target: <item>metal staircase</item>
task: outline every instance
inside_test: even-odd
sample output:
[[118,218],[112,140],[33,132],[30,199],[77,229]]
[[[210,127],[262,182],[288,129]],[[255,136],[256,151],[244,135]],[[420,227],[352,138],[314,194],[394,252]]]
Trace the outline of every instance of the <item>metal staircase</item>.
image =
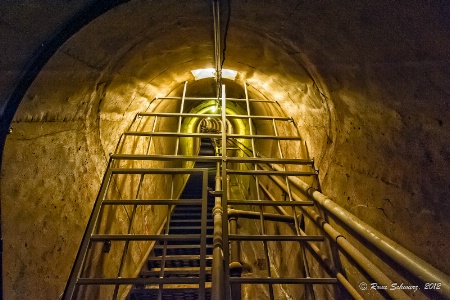
[[[206,264],[205,273],[201,275],[200,268],[201,244],[195,241],[169,241],[165,242],[159,241],[154,245],[153,250],[147,262],[144,266],[139,275],[140,278],[152,278],[165,277],[172,278],[195,277],[206,276],[205,281],[205,298],[210,300],[211,288],[212,246],[212,238],[207,238],[206,243]],[[202,209],[201,205],[178,204],[174,209],[171,215],[168,230],[168,235],[197,235],[201,234],[201,219]],[[199,299],[199,288],[191,285],[174,285],[162,288],[162,284],[154,287],[134,286],[126,299],[132,300],[163,299]],[[202,190],[198,188],[202,185],[202,178],[201,174],[192,174],[189,178],[180,197],[180,200],[198,199],[202,197]],[[206,231],[207,235],[212,236],[213,232],[213,221],[211,212],[214,205],[214,197],[209,195],[207,204]],[[211,142],[206,139],[202,139],[199,154],[199,156],[209,156],[214,155],[214,149]],[[210,162],[198,162],[194,167],[211,169],[215,167],[215,164]],[[209,172],[208,179],[208,186],[214,186],[214,173]]]
[[[325,275],[330,271],[312,272],[311,260],[317,260],[316,253],[328,252],[324,236],[309,229],[303,208],[314,206],[313,202],[295,194],[287,177],[314,177],[313,161],[309,159],[284,157],[287,147],[298,147],[301,138],[291,132],[296,129],[290,118],[282,117],[277,103],[273,101],[249,99],[245,84],[246,99],[226,98],[224,85],[221,98],[186,98],[186,82],[182,97],[164,97],[154,101],[176,101],[180,112],[143,112],[137,115],[130,127],[121,137],[116,152],[112,155],[63,297],[71,299],[241,299],[241,292],[264,286],[268,299],[282,299],[280,295],[292,285],[299,299],[315,299],[315,285],[335,285],[339,279]],[[260,267],[257,273],[244,268],[250,264],[241,260],[247,246],[262,249],[263,261],[258,259]],[[289,269],[289,258],[281,266],[275,252],[296,248],[295,261],[300,262],[294,270]],[[185,105],[189,100],[219,106],[220,113],[205,109],[200,112],[186,112]],[[251,104],[259,101],[271,111],[278,111],[276,116],[251,114]],[[170,119],[171,129],[162,132],[159,125]],[[197,118],[197,125],[189,127],[184,124]],[[260,134],[257,125],[262,123],[267,130]],[[239,121],[240,132],[234,132],[233,127]],[[263,145],[270,145],[269,149],[257,149]]]

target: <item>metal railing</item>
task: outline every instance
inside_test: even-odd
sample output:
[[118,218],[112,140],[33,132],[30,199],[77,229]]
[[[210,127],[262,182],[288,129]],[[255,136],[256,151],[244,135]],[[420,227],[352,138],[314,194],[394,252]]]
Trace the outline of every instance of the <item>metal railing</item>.
[[[162,290],[164,284],[198,284],[200,299],[205,299],[206,257],[206,241],[207,237],[206,230],[207,198],[208,170],[199,168],[194,169],[182,168],[142,169],[108,168],[98,197],[95,204],[64,294],[62,299],[75,299],[89,295],[89,291],[83,291],[82,286],[114,286],[114,291],[108,294],[115,300],[118,296],[118,287],[122,285],[145,285],[158,284]],[[165,246],[167,241],[190,241],[200,241],[200,268],[198,277],[187,277],[173,278],[164,276],[164,270],[162,266],[159,278],[149,278],[123,277],[130,274],[122,274],[126,258],[130,259],[129,248],[129,243],[142,241],[147,242],[163,241]],[[108,199],[108,191],[111,187],[111,183],[114,175],[138,175],[142,176],[173,175],[190,175],[198,172],[202,177],[202,198],[189,200],[163,199],[116,199]],[[178,204],[189,205],[196,205],[201,204],[202,215],[201,220],[201,233],[190,235],[169,235],[166,228],[165,232],[158,231],[154,234],[144,232],[136,233],[132,223],[135,219],[137,206],[153,207],[157,206],[172,207]],[[98,276],[89,271],[90,266],[96,262],[89,259],[95,250],[98,243],[103,244],[123,243],[122,251],[117,251],[121,256],[117,276],[112,277]],[[131,216],[125,233],[112,233],[107,231],[115,225],[111,223],[106,231],[101,229],[104,218],[108,211],[104,207],[119,207],[133,205],[133,212]],[[113,262],[107,262],[102,267],[112,268]],[[139,189],[146,188],[140,180]],[[102,249],[102,253],[107,253],[111,250],[106,251]],[[168,224],[170,213],[165,223]],[[164,256],[162,264],[164,267]]]
[[[335,284],[339,281],[335,278],[310,278],[303,243],[324,241],[324,236],[315,236],[300,234],[299,222],[295,213],[291,217],[266,213],[263,208],[281,206],[288,207],[295,212],[296,207],[304,205],[309,206],[314,205],[312,201],[297,202],[292,199],[291,191],[288,192],[289,201],[276,201],[264,200],[262,196],[260,177],[267,178],[271,175],[283,176],[287,181],[287,176],[313,176],[318,175],[312,168],[313,161],[308,159],[285,159],[283,153],[280,141],[300,141],[300,137],[291,135],[287,138],[279,135],[277,129],[275,121],[292,122],[291,118],[266,116],[255,118],[251,113],[251,108],[246,85],[244,85],[249,134],[245,137],[251,141],[251,147],[245,152],[252,156],[246,157],[233,158],[223,155],[227,152],[222,150],[222,179],[231,176],[248,176],[254,179],[255,185],[254,200],[238,199],[230,199],[230,195],[225,192],[222,196],[222,204],[223,210],[227,210],[228,218],[233,232],[227,236],[231,245],[231,264],[236,264],[238,242],[262,242],[267,269],[265,277],[244,278],[240,277],[230,277],[228,281],[229,285],[240,284],[264,284],[268,285],[270,299],[275,299],[273,285],[288,284],[300,284],[306,286],[308,300],[313,297],[312,284]],[[302,260],[304,264],[304,277],[291,278],[275,277],[271,270],[271,261],[268,243],[273,242],[298,242],[301,246]],[[283,222],[290,221],[294,223],[294,234],[286,235],[273,235],[266,233],[266,224],[268,220]],[[276,158],[264,158],[259,156],[255,140],[265,138],[276,142],[278,153]],[[246,218],[259,219],[259,235],[237,233],[235,224],[239,218]],[[273,163],[289,165],[308,166],[312,170],[306,171],[279,170],[273,171],[262,170],[258,168],[259,163]],[[256,134],[253,130],[253,120],[260,120],[271,121],[273,134]],[[259,207],[259,212],[255,212],[230,209],[232,205],[237,205],[250,207],[254,206]],[[251,164],[252,168],[244,169],[232,169],[227,166],[237,162],[247,165]],[[226,147],[225,141],[230,138],[241,137],[241,135],[226,134],[222,130],[222,148]],[[222,87],[222,107],[226,107],[225,87]],[[216,299],[230,299],[228,290],[224,292],[225,297]],[[229,116],[222,109],[222,121]],[[225,258],[225,266],[230,263]],[[278,104],[274,102],[270,104]]]
[[[206,239],[213,239],[211,294],[213,299],[238,299],[242,285],[267,284],[269,297],[275,299],[274,285],[302,285],[307,299],[315,299],[315,285],[339,285],[353,298],[362,299],[360,293],[336,266],[332,258],[326,255],[328,244],[337,246],[352,258],[371,279],[382,285],[390,286],[393,281],[321,216],[315,205],[338,218],[399,264],[422,280],[426,281],[441,282],[440,294],[449,297],[448,276],[429,265],[343,209],[299,178],[311,178],[317,175],[313,160],[308,158],[288,158],[286,152],[287,146],[281,143],[298,143],[302,139],[295,134],[296,128],[290,117],[251,114],[252,104],[277,107],[278,103],[273,101],[250,99],[245,85],[245,99],[226,98],[225,86],[221,86],[220,114],[185,112],[185,101],[217,101],[217,98],[204,98],[186,97],[187,83],[184,83],[183,97],[163,97],[158,100],[180,102],[180,110],[174,113],[162,112],[142,112],[137,115],[133,123],[122,135],[116,152],[112,155],[75,261],[64,295],[64,299],[73,299],[77,294],[87,295],[83,289],[89,286],[113,286],[109,292],[114,300],[124,291],[121,287],[157,285],[160,300],[164,287],[173,284],[194,284],[198,286],[200,299],[206,299]],[[197,276],[170,277],[174,272],[164,269],[168,241],[200,241],[200,270]],[[201,202],[201,233],[196,236],[169,234],[171,213],[176,205],[195,205]],[[271,243],[298,243],[298,253],[301,266],[298,277],[288,277],[272,272],[274,257],[270,256]],[[162,263],[160,270],[147,272],[158,277],[140,278],[129,271],[129,258],[133,251],[132,243],[143,242],[141,256],[149,255],[156,241],[161,241]],[[243,243],[261,243],[266,267],[264,276],[240,277],[242,270],[239,245]],[[216,147],[215,155],[187,155],[182,151],[181,138],[212,140]],[[211,132],[182,132],[183,121],[190,118],[215,118],[222,128]],[[202,173],[202,199],[180,200],[179,196],[189,176],[195,173]],[[155,225],[150,233],[144,225],[143,232],[137,232],[136,221],[142,221],[148,211],[156,207],[166,207],[160,212],[167,217]],[[215,205],[211,212],[207,210],[208,169],[192,168],[194,163],[209,162],[215,164],[215,185],[209,192],[214,198]],[[245,219],[258,220],[258,234],[248,234],[239,230],[239,221]],[[267,222],[289,223],[291,233],[282,235],[269,233]],[[228,132],[226,126],[234,119],[244,120],[249,134],[239,134]],[[173,131],[167,132],[156,131],[164,118],[177,118],[177,123]],[[225,108],[230,107],[233,102],[245,103],[246,114],[229,114]],[[231,190],[232,181],[250,191],[242,198],[233,198]],[[98,276],[97,266],[112,266],[114,261],[117,265],[113,275]],[[391,297],[400,299],[409,297],[404,291],[397,289],[382,291]],[[323,231],[325,235],[306,234],[305,219],[311,220],[310,225]],[[312,258],[323,267],[323,271],[314,273],[330,275],[315,278],[311,271]],[[206,217],[208,213],[214,216],[214,232],[209,236],[206,231]],[[157,149],[156,138],[172,141],[173,149]],[[266,126],[266,132],[258,132],[254,122],[270,122],[271,127]],[[261,140],[271,141],[274,151],[262,149]],[[285,197],[273,196],[274,186],[268,188],[271,183],[283,192]],[[156,182],[163,182],[168,188],[162,191],[155,189]],[[172,167],[191,161],[190,167]],[[154,198],[145,198],[149,190],[153,191]],[[115,254],[117,259],[108,260],[106,256]],[[276,122],[282,125],[282,136]],[[265,152],[272,153],[271,157],[263,156]],[[141,264],[136,264],[136,271],[140,269]],[[153,175],[154,183],[148,180]],[[112,217],[121,208],[121,213]],[[168,168],[164,162],[171,162]],[[112,225],[116,220],[120,225]]]

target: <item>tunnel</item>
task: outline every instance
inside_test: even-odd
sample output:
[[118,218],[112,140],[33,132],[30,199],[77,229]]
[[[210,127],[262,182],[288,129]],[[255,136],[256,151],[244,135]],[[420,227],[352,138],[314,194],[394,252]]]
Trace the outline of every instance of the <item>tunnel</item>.
[[[199,1],[108,0],[104,1],[46,1],[28,0],[0,2],[0,43],[1,147],[2,151],[1,170],[2,292],[4,299],[61,299],[64,292],[109,165],[120,148],[135,151],[143,147],[137,142],[124,143],[124,133],[141,124],[147,133],[155,123],[160,131],[197,133],[204,127],[213,133],[275,135],[272,123],[262,120],[231,119],[186,117],[183,124],[179,118],[161,118],[159,123],[144,120],[147,114],[180,113],[180,99],[187,99],[184,113],[242,115],[269,116],[288,119],[278,134],[300,139],[293,145],[285,143],[282,148],[285,159],[311,159],[314,176],[293,178],[291,184],[306,185],[304,193],[297,185],[298,195],[314,201],[320,217],[340,234],[331,237],[322,228],[312,233],[325,235],[328,247],[318,250],[332,262],[333,277],[338,273],[365,299],[395,299],[389,292],[401,292],[400,297],[418,299],[449,299],[450,249],[450,124],[450,6],[444,1],[410,1],[401,3],[386,1]],[[277,287],[271,297],[269,287],[243,288],[242,299],[308,299],[308,288],[288,286]],[[213,4],[220,4],[220,68],[232,71],[230,76],[223,73],[224,97],[217,93],[217,82],[208,70],[215,67],[215,50]],[[172,155],[175,147],[184,155],[196,155],[203,144],[198,138],[188,137],[176,141],[155,143],[153,147],[165,155]],[[243,274],[255,273],[258,266],[266,264],[261,247],[241,249]],[[351,294],[339,285],[314,285],[315,299],[352,299]],[[295,273],[302,258],[292,262],[285,247],[278,252],[269,247],[273,254],[269,264],[280,263],[273,270]],[[257,142],[260,158],[273,157],[278,150],[276,142],[262,139]],[[341,244],[348,243],[373,264],[364,270]],[[163,198],[170,194],[168,182],[162,177],[154,182],[150,192]],[[159,169],[193,168],[192,161],[177,162],[161,161],[152,166]],[[149,227],[161,225],[169,211],[155,210],[144,222]],[[372,276],[373,265],[391,280],[387,289]],[[178,177],[175,194],[180,197],[190,175]],[[267,190],[279,196],[290,194],[274,184],[266,184]],[[257,221],[244,220],[237,227],[251,233]],[[241,150],[251,148],[249,141],[236,139]],[[385,246],[403,257],[397,258],[380,248]],[[126,214],[113,213],[113,218],[126,220]],[[234,99],[223,107],[222,99]],[[311,269],[323,268],[321,264],[312,264]],[[143,255],[135,255],[136,262],[144,259]],[[125,162],[126,166],[136,167],[135,162]],[[137,262],[132,272],[142,269]],[[204,79],[199,77],[200,70],[207,74]],[[405,288],[393,289],[391,283]],[[246,196],[253,195],[249,187]]]

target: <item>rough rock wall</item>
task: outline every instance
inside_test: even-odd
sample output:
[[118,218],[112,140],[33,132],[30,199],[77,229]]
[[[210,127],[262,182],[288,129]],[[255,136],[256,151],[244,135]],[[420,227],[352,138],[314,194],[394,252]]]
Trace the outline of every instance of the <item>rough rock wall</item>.
[[39,122],[29,123],[25,122],[13,124],[14,130],[8,139],[8,144],[3,158],[15,163],[5,165],[2,169],[2,203],[4,246],[3,260],[5,284],[5,299],[58,299],[64,288],[66,279],[69,273],[96,196],[104,167],[104,162],[90,147],[88,139],[88,130],[83,122],[63,122],[43,123]]

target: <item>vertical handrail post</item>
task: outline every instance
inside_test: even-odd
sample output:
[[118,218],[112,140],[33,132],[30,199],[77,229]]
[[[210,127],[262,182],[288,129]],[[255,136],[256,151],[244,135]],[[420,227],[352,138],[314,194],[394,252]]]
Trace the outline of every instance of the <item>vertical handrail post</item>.
[[207,218],[207,207],[208,197],[207,193],[208,181],[208,170],[204,169],[202,172],[202,193],[201,216],[201,229],[200,252],[200,268],[199,277],[200,275],[199,284],[199,300],[205,300],[206,298],[205,286],[206,278],[206,250]]
[[[212,214],[213,214],[213,254],[212,277],[212,299],[223,300],[223,279],[224,273],[223,254],[222,223],[222,214],[221,197],[216,195],[215,199],[215,203]],[[218,192],[221,190],[221,183],[220,162],[217,162],[216,166],[215,187],[215,191]]]
[[[251,136],[252,149],[253,157],[256,158],[257,154],[255,145],[255,141],[253,137],[254,134],[252,125],[250,108],[250,104],[247,87],[247,83],[244,83],[244,87],[246,104],[248,120],[249,131]],[[270,257],[269,257],[267,241],[263,241],[264,253],[267,266],[267,275],[269,278],[272,277],[270,266]],[[264,206],[259,206],[260,214],[260,219],[261,235],[265,235]],[[255,185],[257,197],[257,200],[261,200],[260,194],[259,183],[259,179],[257,175],[255,177]],[[271,300],[274,300],[274,295],[273,288],[272,284],[268,284],[269,288],[269,296]],[[257,170],[257,164],[254,164],[254,170]]]
[[222,103],[221,112],[223,128],[222,129],[222,195],[222,210],[223,218],[226,222],[222,222],[222,233],[224,264],[224,285],[225,289],[224,294],[224,299],[230,299],[229,268],[229,252],[228,229],[228,198],[227,191],[228,187],[227,178],[227,130],[226,126],[227,122],[226,113],[226,96],[225,85],[222,85],[221,93],[222,99]]
[[87,227],[84,233],[81,244],[76,257],[75,262],[68,280],[62,299],[67,300],[72,299],[74,295],[77,283],[77,281],[81,274],[90,242],[90,237],[96,227],[99,217],[102,204],[108,190],[112,177],[112,173],[110,167],[111,159],[103,179],[99,194],[94,204],[94,207],[90,216]]
[[227,153],[226,148],[227,148],[226,113],[226,102],[225,87],[222,85],[222,104],[221,108],[222,126],[222,134],[221,149],[222,163],[217,162],[216,177],[216,192],[222,191],[221,196],[215,197],[215,205],[213,210],[214,224],[213,251],[213,260],[212,277],[213,281],[212,286],[212,298],[216,300],[229,299],[229,292],[227,288],[229,287],[229,265],[228,229],[227,198],[226,192],[227,188],[227,184],[226,180],[227,176],[226,165],[227,167],[226,157]]
[[[240,262],[240,256],[239,241],[230,241],[230,266],[229,264],[230,271],[230,277],[241,277],[242,271],[242,265]],[[231,290],[231,300],[241,300],[241,283],[235,283],[230,286]],[[230,234],[237,234],[237,224],[238,214],[229,214],[229,224]],[[228,185],[227,194],[228,194],[228,199],[232,198],[231,197],[231,189],[230,178],[228,175],[227,181]],[[230,205],[228,209],[233,209]]]

